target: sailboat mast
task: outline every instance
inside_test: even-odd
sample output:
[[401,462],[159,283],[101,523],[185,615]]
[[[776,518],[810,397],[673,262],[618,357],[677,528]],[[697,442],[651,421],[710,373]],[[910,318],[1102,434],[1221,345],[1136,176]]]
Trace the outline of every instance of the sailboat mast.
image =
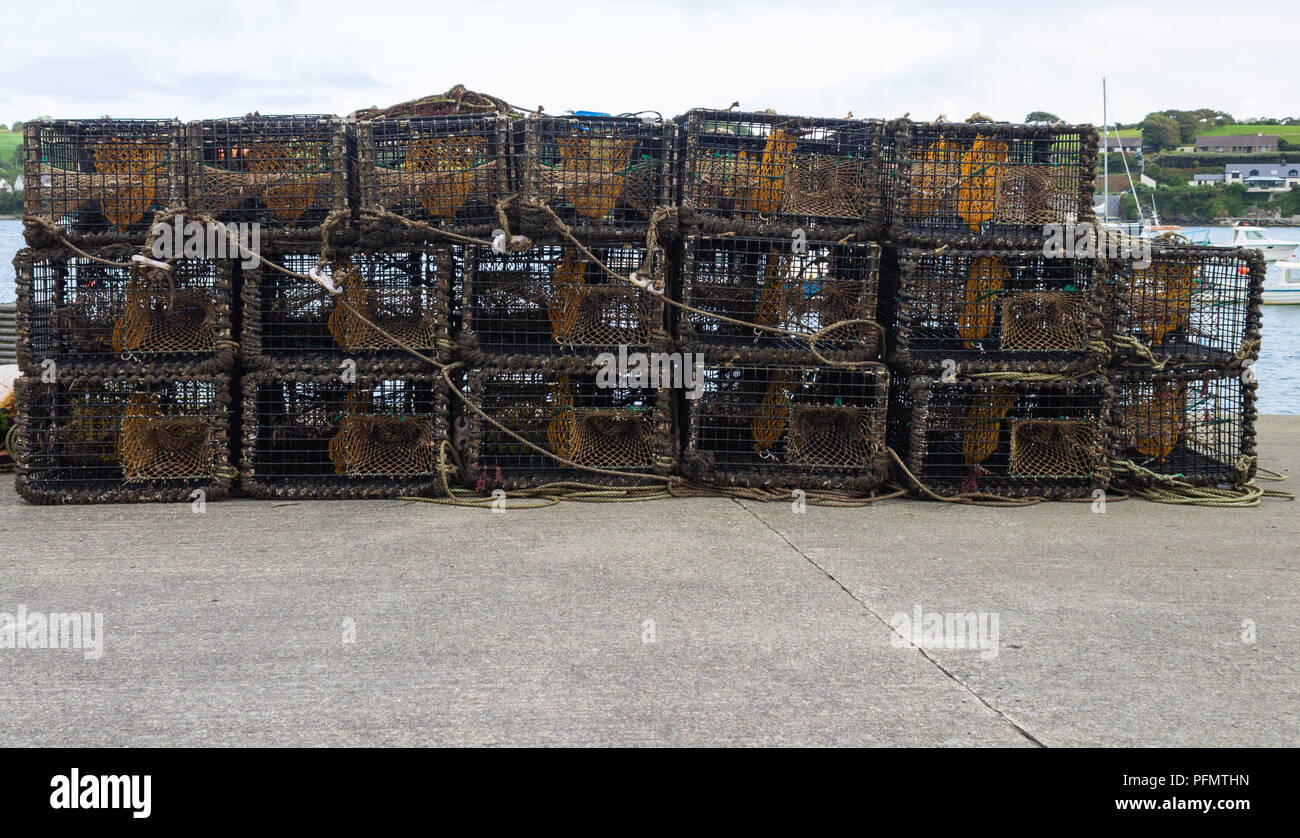
[[1104,171],[1103,182],[1104,201],[1103,206],[1103,223],[1109,220],[1109,196],[1108,137],[1109,133],[1108,128],[1107,92],[1106,88],[1107,81],[1103,76],[1103,167]]

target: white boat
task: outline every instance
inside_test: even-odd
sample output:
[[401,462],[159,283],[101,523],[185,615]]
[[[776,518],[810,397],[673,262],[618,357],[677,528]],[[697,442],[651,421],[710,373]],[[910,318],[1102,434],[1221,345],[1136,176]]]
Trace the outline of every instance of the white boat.
[[1276,261],[1288,259],[1295,250],[1300,247],[1300,243],[1272,238],[1264,230],[1251,225],[1239,224],[1233,227],[1233,239],[1231,244],[1235,246],[1256,249],[1261,251],[1266,261]]
[[1277,275],[1266,277],[1263,288],[1262,303],[1267,304],[1300,304],[1300,261],[1286,261],[1277,264]]

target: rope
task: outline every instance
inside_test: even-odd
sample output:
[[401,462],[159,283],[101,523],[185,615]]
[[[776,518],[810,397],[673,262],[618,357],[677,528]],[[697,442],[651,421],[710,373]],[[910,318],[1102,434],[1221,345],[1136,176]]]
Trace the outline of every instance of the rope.
[[[1154,502],[1169,504],[1228,508],[1256,507],[1265,496],[1295,501],[1295,496],[1288,492],[1266,489],[1251,482],[1239,482],[1235,485],[1227,488],[1195,486],[1173,475],[1165,475],[1154,472],[1130,460],[1118,459],[1112,461],[1112,468],[1119,475],[1131,478],[1140,478],[1156,485],[1134,485],[1126,487],[1128,492]],[[1244,478],[1254,464],[1255,457],[1243,455],[1235,465],[1240,480]]]

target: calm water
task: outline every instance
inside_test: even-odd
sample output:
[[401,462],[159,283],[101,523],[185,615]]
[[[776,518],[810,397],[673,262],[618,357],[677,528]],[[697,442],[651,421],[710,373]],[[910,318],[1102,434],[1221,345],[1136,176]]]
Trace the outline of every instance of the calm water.
[[[1259,409],[1261,413],[1300,414],[1300,305],[1264,306],[1262,352],[1255,371],[1259,380]],[[14,255],[23,245],[21,221],[0,219],[0,302],[9,302],[15,299],[14,275],[11,262]],[[1227,243],[1232,239],[1229,228],[1196,228],[1209,230],[1212,243]],[[1264,228],[1277,237],[1286,240],[1300,240],[1300,228],[1275,229]],[[1276,266],[1270,266],[1270,276],[1275,275]]]

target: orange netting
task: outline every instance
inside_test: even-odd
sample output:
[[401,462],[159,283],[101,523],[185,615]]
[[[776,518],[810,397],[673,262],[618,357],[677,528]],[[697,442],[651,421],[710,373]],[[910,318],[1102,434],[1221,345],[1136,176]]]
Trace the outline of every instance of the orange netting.
[[135,393],[131,397],[122,417],[119,444],[124,477],[127,481],[208,477],[213,474],[209,445],[211,429],[202,417],[174,417],[161,415],[158,397],[145,393]]
[[786,461],[793,464],[842,467],[868,467],[875,461],[882,449],[877,423],[873,422],[871,411],[857,407],[837,405],[801,405],[790,406]]
[[126,228],[143,220],[147,211],[158,202],[159,180],[160,174],[165,177],[167,150],[166,142],[160,139],[125,140],[118,138],[89,143],[96,173],[114,176],[112,189],[97,194],[102,213],[115,228]]
[[1002,422],[1007,413],[1014,407],[1016,400],[1015,394],[1007,387],[997,387],[992,392],[973,395],[963,429],[963,455],[966,466],[976,465],[987,459],[998,447]]
[[1167,458],[1184,433],[1187,417],[1187,395],[1186,384],[1143,382],[1126,388],[1121,403],[1121,428],[1125,444],[1145,455],[1160,460]]

